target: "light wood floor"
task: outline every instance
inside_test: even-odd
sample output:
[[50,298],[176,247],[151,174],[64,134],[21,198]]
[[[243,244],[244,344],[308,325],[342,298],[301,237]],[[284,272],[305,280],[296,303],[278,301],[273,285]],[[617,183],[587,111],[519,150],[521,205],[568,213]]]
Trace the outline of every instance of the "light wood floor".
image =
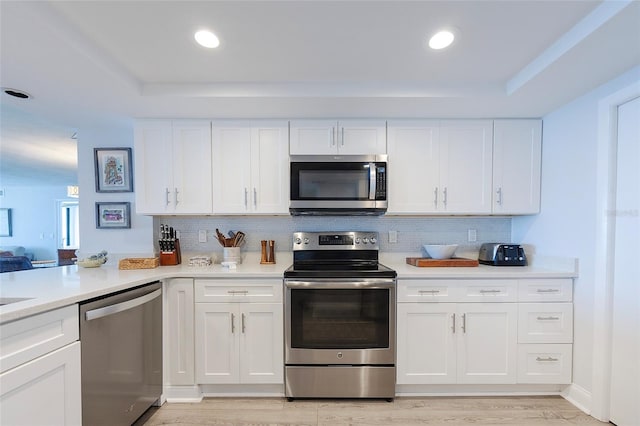
[[583,413],[561,397],[546,396],[542,397],[452,397],[396,398],[392,403],[381,400],[296,400],[289,402],[283,398],[208,398],[199,403],[168,403],[159,408],[151,408],[135,425],[231,425],[235,426],[284,425],[360,426],[369,425],[381,426],[394,425],[512,425],[522,426],[545,425],[607,425]]

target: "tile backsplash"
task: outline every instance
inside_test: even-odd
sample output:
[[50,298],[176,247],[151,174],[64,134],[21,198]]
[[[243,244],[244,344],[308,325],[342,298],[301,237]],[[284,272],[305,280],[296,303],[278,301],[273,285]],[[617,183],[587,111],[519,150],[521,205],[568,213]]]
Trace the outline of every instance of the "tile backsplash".
[[[154,221],[154,241],[156,241],[160,224],[167,224],[180,232],[180,244],[183,252],[201,252],[206,253],[223,251],[216,238],[215,228],[226,234],[231,230],[240,230],[246,234],[246,244],[243,250],[260,252],[260,240],[276,240],[276,251],[290,251],[292,246],[292,233],[298,231],[377,231],[380,235],[380,250],[384,252],[419,253],[423,244],[430,243],[440,243],[459,244],[461,249],[476,250],[482,242],[511,242],[511,218],[497,217],[409,217],[393,216],[371,217],[339,216],[310,217],[290,216],[205,216],[197,217],[155,216]],[[201,229],[207,232],[207,243],[198,242],[198,233]],[[476,230],[477,242],[468,242],[468,230]],[[389,243],[389,231],[397,231],[397,243]]]

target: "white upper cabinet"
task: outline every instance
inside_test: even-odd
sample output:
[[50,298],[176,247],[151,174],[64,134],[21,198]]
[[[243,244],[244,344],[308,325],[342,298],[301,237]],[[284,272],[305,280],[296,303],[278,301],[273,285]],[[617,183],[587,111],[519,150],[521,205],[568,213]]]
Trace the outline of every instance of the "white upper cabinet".
[[440,164],[440,207],[442,211],[450,213],[471,214],[486,214],[491,213],[492,144],[493,140],[493,128],[491,120],[446,120],[440,122],[440,148],[439,152]]
[[389,138],[389,181],[389,214],[491,214],[492,124],[491,120],[398,120],[389,122],[388,130]]
[[388,209],[387,214],[416,214],[433,213],[437,211],[437,196],[436,192],[439,185],[439,161],[438,157],[439,137],[439,120],[398,120],[389,122],[388,133]]
[[541,145],[542,121],[537,119],[518,119],[508,120],[494,120],[493,176],[493,213],[500,214],[534,214],[539,213],[540,207],[541,151]]
[[234,120],[232,121],[214,121],[212,129],[213,197],[213,212],[223,214],[289,214],[289,192],[288,121],[264,121]]
[[362,155],[387,154],[386,127],[386,121],[369,119],[337,120],[297,120],[291,121],[290,134],[290,155]]
[[211,135],[210,122],[202,120],[141,120],[136,123],[134,137],[136,211],[140,214],[205,214],[211,212]]

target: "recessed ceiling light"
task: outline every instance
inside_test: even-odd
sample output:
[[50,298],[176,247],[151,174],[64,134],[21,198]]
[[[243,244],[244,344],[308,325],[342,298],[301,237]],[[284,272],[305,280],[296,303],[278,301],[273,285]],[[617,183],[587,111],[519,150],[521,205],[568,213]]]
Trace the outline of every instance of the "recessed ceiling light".
[[449,30],[442,30],[433,35],[430,39],[428,43],[430,48],[437,50],[445,48],[452,44],[455,38],[453,31]]
[[29,99],[31,96],[27,93],[23,91],[15,89],[7,88],[2,88],[3,93],[4,93],[13,97],[19,98],[22,99]]
[[195,33],[195,39],[198,43],[204,47],[211,48],[217,48],[220,44],[218,37],[213,33],[207,30],[202,30]]

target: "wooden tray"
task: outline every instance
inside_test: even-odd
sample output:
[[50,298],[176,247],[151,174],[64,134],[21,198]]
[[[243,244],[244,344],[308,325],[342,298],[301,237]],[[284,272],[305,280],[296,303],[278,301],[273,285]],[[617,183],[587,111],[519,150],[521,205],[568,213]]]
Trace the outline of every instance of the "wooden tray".
[[406,263],[413,266],[422,267],[477,267],[479,264],[478,260],[465,258],[436,259],[428,258],[410,257],[406,257]]
[[149,269],[158,267],[160,263],[159,258],[155,257],[156,258],[125,258],[120,260],[118,266],[120,270]]

